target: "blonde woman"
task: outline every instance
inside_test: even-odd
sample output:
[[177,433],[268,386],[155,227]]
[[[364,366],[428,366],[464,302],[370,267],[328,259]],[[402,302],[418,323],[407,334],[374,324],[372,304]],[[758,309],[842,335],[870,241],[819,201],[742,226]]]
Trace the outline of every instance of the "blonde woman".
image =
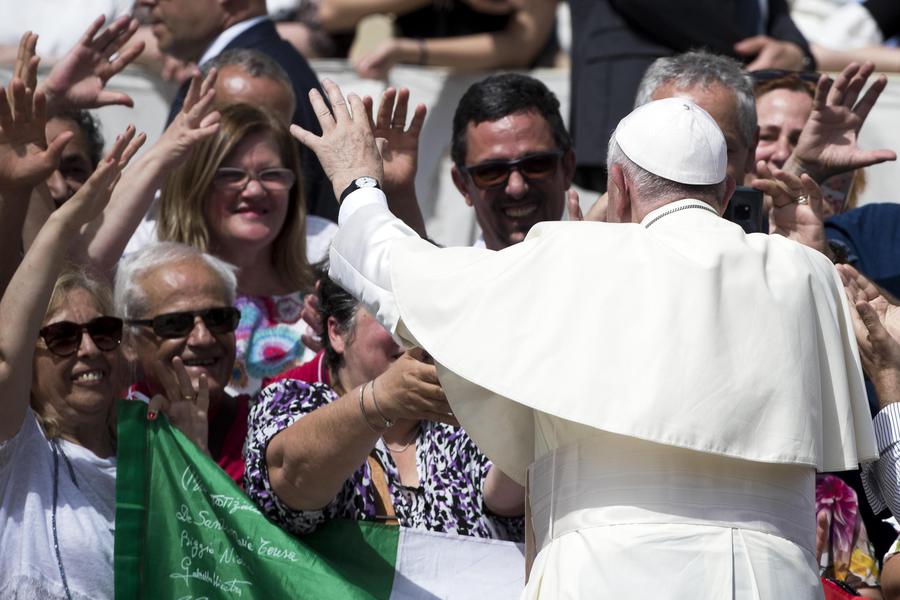
[[307,327],[300,317],[304,295],[313,287],[313,272],[307,259],[307,224],[297,147],[286,128],[273,115],[251,106],[238,104],[222,108],[218,132],[196,145],[181,165],[170,174],[162,190],[157,228],[159,240],[182,242],[213,254],[237,267],[238,295],[234,304],[242,313],[236,334],[237,357],[228,392],[235,394],[257,392],[262,380],[300,363],[306,350],[301,338]]

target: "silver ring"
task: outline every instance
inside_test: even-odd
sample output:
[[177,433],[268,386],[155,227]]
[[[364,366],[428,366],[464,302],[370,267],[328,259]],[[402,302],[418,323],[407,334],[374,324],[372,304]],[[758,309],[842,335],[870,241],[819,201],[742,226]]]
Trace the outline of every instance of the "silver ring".
[[796,203],[802,205],[808,205],[809,203],[809,199],[808,195],[804,194],[798,196],[795,200]]

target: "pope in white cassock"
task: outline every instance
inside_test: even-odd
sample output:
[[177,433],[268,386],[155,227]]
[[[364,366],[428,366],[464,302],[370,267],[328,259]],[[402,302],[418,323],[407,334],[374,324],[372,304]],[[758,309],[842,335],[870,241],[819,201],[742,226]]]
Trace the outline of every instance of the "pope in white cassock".
[[528,488],[537,554],[522,598],[821,599],[815,556],[814,472],[853,469],[877,456],[857,351],[843,289],[833,266],[822,254],[777,235],[750,234],[720,217],[735,185],[726,175],[726,141],[713,119],[689,100],[674,98],[648,103],[621,121],[610,142],[610,219],[617,223],[551,222],[536,224],[522,243],[500,251],[472,248],[438,248],[418,236],[389,212],[384,194],[367,179],[379,180],[382,167],[360,99],[350,95],[351,116],[336,84],[325,83],[335,116],[314,92],[311,96],[324,129],[321,139],[294,126],[294,134],[317,153],[341,198],[340,229],[330,252],[330,276],[360,299],[385,327],[408,344],[421,346],[434,358],[443,388],[460,423],[498,468]]

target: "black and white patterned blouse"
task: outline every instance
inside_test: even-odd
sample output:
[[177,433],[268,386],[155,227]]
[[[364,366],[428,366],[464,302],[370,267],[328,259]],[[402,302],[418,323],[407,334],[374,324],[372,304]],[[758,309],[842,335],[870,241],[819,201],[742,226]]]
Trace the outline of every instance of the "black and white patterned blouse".
[[[480,537],[519,541],[524,539],[523,518],[505,518],[489,514],[484,504],[482,486],[491,464],[461,428],[422,420],[416,442],[416,461],[420,487],[409,487],[401,484],[398,471],[382,439],[375,446],[375,456],[386,473],[396,515],[402,526]],[[328,386],[287,379],[277,382],[262,390],[250,412],[247,444],[245,451],[246,466],[244,486],[247,493],[270,519],[294,534],[310,533],[329,518],[374,520],[376,516],[375,493],[369,465],[364,463],[346,481],[334,499],[320,511],[294,511],[278,499],[272,489],[266,466],[266,447],[275,435],[314,410],[333,401],[338,397]]]

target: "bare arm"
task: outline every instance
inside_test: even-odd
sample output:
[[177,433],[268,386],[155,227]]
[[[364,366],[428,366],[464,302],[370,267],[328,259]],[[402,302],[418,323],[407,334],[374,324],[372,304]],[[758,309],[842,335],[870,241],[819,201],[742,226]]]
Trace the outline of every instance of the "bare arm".
[[4,391],[0,409],[0,441],[4,441],[17,434],[28,406],[32,381],[32,359],[35,342],[55,280],[63,265],[69,243],[83,224],[96,217],[108,200],[120,172],[119,160],[130,138],[123,137],[79,191],[47,220],[13,277],[0,302],[0,386]]
[[515,517],[522,516],[525,511],[525,488],[517,483],[506,475],[494,465],[488,473],[483,485],[484,501],[487,508],[495,515],[506,517]]
[[843,50],[833,49],[813,43],[811,47],[812,52],[815,57],[818,68],[822,71],[838,72],[846,68],[849,64],[854,63],[872,62],[877,71],[886,72],[900,72],[900,49],[881,45]]
[[389,40],[371,54],[359,60],[355,68],[362,77],[383,78],[393,65],[399,63],[449,67],[459,70],[486,70],[506,68],[524,68],[531,64],[546,42],[553,28],[556,2],[548,0],[523,0],[521,8],[515,12],[507,27],[503,31],[444,38],[431,38],[424,41],[406,38]]
[[193,78],[181,112],[177,116],[155,145],[142,156],[124,175],[102,217],[90,225],[80,242],[79,252],[102,272],[111,272],[131,237],[151,206],[155,194],[172,168],[177,165],[198,142],[218,131],[219,112],[210,112],[214,97],[215,69],[201,82],[198,75]]
[[[272,438],[266,450],[266,462],[272,488],[284,503],[297,510],[317,510],[328,504],[336,495],[348,477],[364,463],[384,429],[380,429],[384,423],[375,407],[372,395],[372,385],[357,387],[327,406],[316,409]],[[435,367],[421,362],[408,353],[396,360],[386,372],[374,380],[375,391],[382,413],[393,422],[399,419],[418,420],[425,419],[455,423],[447,414],[451,411],[437,379]],[[365,387],[362,410],[359,401],[360,388]]]
[[341,33],[353,29],[361,19],[369,15],[383,13],[404,14],[430,4],[432,0],[320,0],[318,17],[321,25],[326,31],[333,33]]
[[9,87],[9,97],[5,90],[0,89],[0,292],[5,289],[18,265],[22,249],[22,232],[32,190],[43,182],[58,164],[63,148],[73,135],[67,132],[59,135],[47,146],[44,131],[46,120],[46,107],[41,93],[33,94],[20,79],[14,77]]

